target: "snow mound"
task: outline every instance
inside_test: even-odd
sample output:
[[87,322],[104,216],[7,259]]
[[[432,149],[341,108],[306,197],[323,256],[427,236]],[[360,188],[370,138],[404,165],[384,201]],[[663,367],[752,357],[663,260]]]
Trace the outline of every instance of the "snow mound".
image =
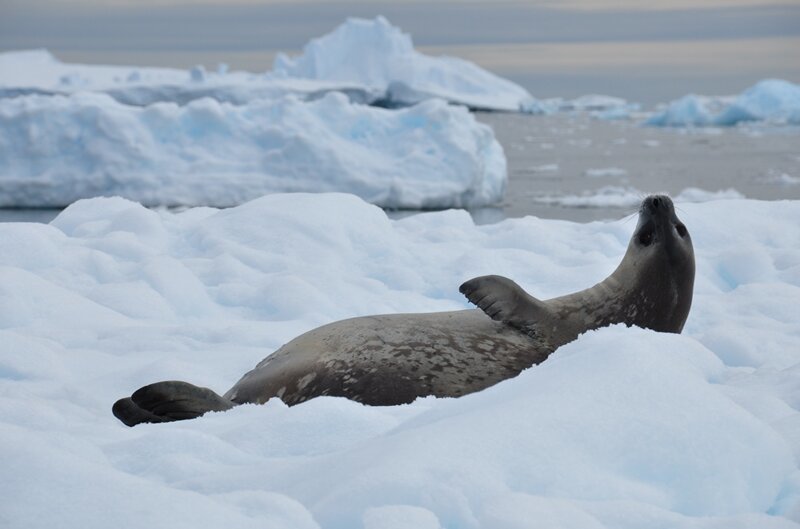
[[699,529],[724,527],[797,528],[800,517],[800,392],[797,388],[800,329],[794,310],[800,302],[800,202],[723,201],[681,205],[681,217],[692,233],[698,260],[694,305],[683,336],[618,326],[587,333],[539,365],[487,390],[458,399],[425,398],[401,407],[368,407],[338,398],[319,398],[289,409],[277,399],[262,406],[247,405],[192,421],[125,428],[110,415],[110,404],[123,394],[151,381],[181,378],[223,391],[261,358],[301,332],[330,321],[363,314],[467,308],[456,287],[468,277],[494,272],[509,276],[543,299],[584,288],[611,273],[625,250],[633,225],[628,221],[582,224],[527,217],[476,227],[464,211],[444,211],[390,221],[382,211],[348,194],[270,195],[229,210],[191,209],[177,214],[153,211],[121,198],[99,198],[73,203],[52,224],[0,223],[0,297],[0,465],[5,471],[0,487],[3,526],[70,529],[213,526],[272,529],[442,527],[509,529],[529,526],[532,520],[565,529],[667,527]]
[[738,96],[725,98],[689,95],[672,102],[662,111],[652,116],[646,121],[646,125],[679,127],[690,126],[715,126],[724,127],[752,121],[765,121],[777,123],[800,124],[800,85],[777,79],[765,79],[751,87]]
[[150,205],[195,205],[232,206],[267,193],[293,191],[339,191],[352,193],[380,206],[394,208],[477,207],[501,200],[506,180],[505,156],[490,127],[480,124],[465,109],[433,101],[396,111],[351,104],[344,95],[333,93],[310,103],[291,96],[275,100],[256,100],[240,107],[202,98],[183,106],[165,102],[140,108],[123,105],[104,94],[79,93],[68,96],[29,96],[0,100],[0,207],[60,207],[84,197],[118,195]]
[[293,58],[281,53],[276,57],[273,72],[277,76],[327,81],[356,83],[385,91],[388,104],[409,105],[433,97],[481,109],[518,111],[531,97],[526,90],[512,82],[497,76],[468,61],[452,57],[431,57],[420,53],[414,49],[411,37],[380,16],[372,20],[351,18],[327,35],[314,39],[305,46],[302,54]]

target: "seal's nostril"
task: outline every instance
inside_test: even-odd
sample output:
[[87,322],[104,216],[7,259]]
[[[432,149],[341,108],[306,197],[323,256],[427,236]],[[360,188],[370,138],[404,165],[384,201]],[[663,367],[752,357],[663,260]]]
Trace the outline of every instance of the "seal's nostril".
[[658,209],[660,205],[660,199],[656,197],[657,198],[653,198],[652,203],[652,205],[654,209]]

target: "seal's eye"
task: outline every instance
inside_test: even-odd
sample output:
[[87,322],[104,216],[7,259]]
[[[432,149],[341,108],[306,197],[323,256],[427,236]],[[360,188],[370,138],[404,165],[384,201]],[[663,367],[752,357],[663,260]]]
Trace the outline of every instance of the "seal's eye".
[[676,231],[677,231],[681,238],[685,238],[688,232],[684,224],[679,223],[675,225]]

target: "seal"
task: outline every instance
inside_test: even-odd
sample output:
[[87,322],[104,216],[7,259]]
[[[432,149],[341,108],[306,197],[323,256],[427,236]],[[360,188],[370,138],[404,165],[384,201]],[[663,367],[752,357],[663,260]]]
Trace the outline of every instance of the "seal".
[[531,296],[510,279],[491,274],[466,281],[459,290],[479,308],[451,312],[368,316],[339,321],[312,330],[288,342],[243,376],[223,397],[209,389],[176,380],[151,384],[116,402],[111,411],[129,427],[144,422],[166,422],[198,417],[209,411],[222,411],[244,403],[263,403],[276,396],[291,406],[322,395],[339,396],[370,405],[393,405],[407,403],[421,396],[456,397],[484,389],[545,360],[553,351],[589,330],[619,323],[679,334],[691,309],[695,269],[693,247],[686,226],[677,218],[671,198],[657,194],[644,199],[639,210],[639,220],[622,261],[608,278],[586,290],[544,301]]

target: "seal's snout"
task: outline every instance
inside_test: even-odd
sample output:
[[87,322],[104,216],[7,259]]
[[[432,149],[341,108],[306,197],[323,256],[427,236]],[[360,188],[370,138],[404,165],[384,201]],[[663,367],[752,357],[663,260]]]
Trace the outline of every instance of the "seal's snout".
[[664,214],[664,213],[668,214],[672,213],[673,209],[672,201],[668,196],[662,195],[650,195],[642,201],[641,212],[649,213],[652,215]]

